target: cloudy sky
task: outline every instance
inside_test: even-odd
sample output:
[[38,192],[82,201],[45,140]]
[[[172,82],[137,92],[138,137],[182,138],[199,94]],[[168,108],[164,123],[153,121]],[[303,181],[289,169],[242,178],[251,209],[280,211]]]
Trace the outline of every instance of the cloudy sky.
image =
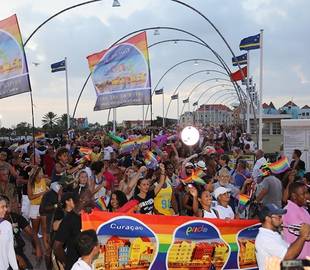
[[[108,47],[121,37],[133,31],[149,27],[176,27],[190,32],[200,37],[222,56],[226,63],[231,66],[231,55],[221,39],[204,19],[183,6],[168,0],[119,0],[122,7],[112,8],[112,0],[105,0],[71,10],[53,19],[34,35],[25,48],[28,63],[35,106],[35,125],[41,125],[42,116],[51,110],[59,115],[66,112],[64,72],[50,73],[50,64],[68,57],[68,65],[70,108],[71,114],[79,93],[89,73],[86,56]],[[263,101],[268,102],[272,100],[277,107],[291,99],[300,106],[310,103],[309,32],[310,19],[309,14],[310,0],[183,0],[207,16],[218,28],[230,44],[236,55],[240,54],[238,46],[241,38],[258,33],[260,29],[264,29],[264,92]],[[38,25],[51,15],[67,7],[82,2],[74,0],[1,0],[0,19],[4,19],[13,14],[17,14],[24,41]],[[217,61],[211,52],[205,47],[189,42],[171,42],[155,46],[150,49],[151,73],[153,88],[165,71],[178,62],[189,59],[198,58]],[[20,95],[0,100],[0,117],[3,126],[9,127],[22,121],[31,122],[30,103],[29,92]],[[191,62],[179,66],[168,74],[159,85],[165,89],[165,103],[167,104],[170,96],[180,82],[187,76],[197,71],[208,70],[220,70],[216,65],[200,61],[195,65]],[[107,123],[107,111],[93,112],[96,96],[91,80],[87,85],[81,99],[76,116],[81,117],[87,116],[90,122]],[[180,88],[180,96],[185,99],[193,87],[205,80],[215,78],[227,78],[226,76],[213,72],[201,72],[188,79]],[[195,39],[180,32],[168,30],[161,30],[159,35],[153,35],[154,31],[147,31],[149,45],[161,40],[174,39]],[[125,107],[117,110],[117,120],[132,119],[142,119],[142,106],[137,107]],[[259,50],[251,52],[250,72],[258,84],[259,78]],[[210,97],[219,88],[215,88],[204,95],[200,102],[224,100],[223,91]],[[210,81],[197,88],[191,98],[191,104],[209,87],[216,85],[216,81]],[[161,96],[157,96],[153,98],[154,116],[162,114]],[[177,117],[176,104],[173,102],[168,117]],[[40,63],[36,67],[33,63]]]

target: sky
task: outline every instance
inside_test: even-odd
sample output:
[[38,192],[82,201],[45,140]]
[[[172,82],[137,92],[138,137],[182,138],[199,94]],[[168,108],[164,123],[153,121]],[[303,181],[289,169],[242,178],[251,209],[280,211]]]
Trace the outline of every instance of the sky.
[[[116,40],[133,31],[149,27],[173,27],[188,31],[202,39],[221,56],[231,69],[236,70],[231,65],[231,54],[221,38],[202,17],[185,7],[169,0],[119,0],[121,7],[112,7],[113,0],[104,0],[70,10],[54,18],[37,32],[28,43],[25,48],[34,100],[35,125],[40,127],[43,114],[51,111],[59,115],[66,113],[65,84],[65,72],[51,73],[50,65],[67,57],[68,61],[70,115],[72,112],[79,93],[89,73],[86,56],[110,47]],[[310,57],[308,50],[310,38],[309,32],[310,18],[308,14],[310,7],[309,0],[181,0],[200,11],[210,19],[223,35],[236,55],[240,55],[239,44],[241,39],[259,33],[260,29],[264,29],[264,56],[263,103],[273,101],[276,107],[284,105],[289,100],[293,100],[298,106],[310,105],[310,69],[309,65]],[[46,19],[62,9],[83,2],[74,0],[1,0],[0,21],[16,13],[24,42],[36,27]],[[152,88],[169,68],[180,61],[197,58],[218,62],[212,52],[203,46],[188,42],[168,42],[149,48]],[[29,92],[0,100],[0,120],[2,126],[9,127],[23,121],[31,123],[31,110]],[[217,66],[206,61],[199,61],[195,65],[193,61],[178,66],[166,75],[157,87],[164,88],[166,109],[171,95],[182,80],[194,72],[212,70],[222,70]],[[89,122],[98,122],[104,125],[107,121],[108,111],[93,111],[96,99],[94,87],[90,79],[85,89],[77,109],[76,117],[88,117]],[[205,90],[223,82],[210,80],[195,89],[190,100],[191,105],[202,94],[201,103],[219,100],[230,105],[233,99],[220,98],[224,91],[214,94],[220,87],[215,87],[203,94]],[[199,72],[188,79],[179,87],[180,98],[185,99],[193,88],[205,80],[217,78],[227,79],[227,76],[214,72]],[[178,31],[160,30],[160,35],[154,35],[154,30],[147,31],[148,45],[167,39],[195,39]],[[142,119],[142,106],[130,106],[117,109],[117,121]],[[255,83],[259,84],[259,66],[260,50],[251,51],[249,69]],[[162,96],[153,96],[153,118],[162,115]],[[172,102],[168,116],[175,119],[177,115],[176,102]],[[230,90],[231,86],[226,86],[222,88]]]

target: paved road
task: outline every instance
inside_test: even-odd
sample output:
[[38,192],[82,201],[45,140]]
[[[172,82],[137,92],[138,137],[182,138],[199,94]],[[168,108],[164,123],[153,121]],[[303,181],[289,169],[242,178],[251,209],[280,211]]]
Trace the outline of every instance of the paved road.
[[[33,251],[30,241],[25,237],[24,237],[26,244],[26,245],[24,249],[26,256],[28,257],[32,264],[34,268],[34,270],[46,270],[45,264],[43,259],[39,265],[36,261],[36,259],[34,255],[32,253],[32,249]],[[43,244],[42,242],[41,244]]]

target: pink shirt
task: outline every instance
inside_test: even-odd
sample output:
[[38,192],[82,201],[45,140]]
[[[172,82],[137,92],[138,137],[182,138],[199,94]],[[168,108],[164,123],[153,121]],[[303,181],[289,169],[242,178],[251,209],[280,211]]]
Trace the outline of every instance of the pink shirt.
[[[310,216],[308,212],[304,208],[299,206],[293,202],[289,200],[288,199],[288,203],[285,209],[287,209],[287,213],[283,216],[283,223],[285,226],[292,225],[300,224],[305,223],[310,224]],[[305,259],[310,253],[310,241],[306,241],[302,250],[302,251],[298,257],[298,259]],[[292,243],[297,239],[297,238],[298,237],[291,233],[286,229],[284,229],[284,240],[291,244]]]

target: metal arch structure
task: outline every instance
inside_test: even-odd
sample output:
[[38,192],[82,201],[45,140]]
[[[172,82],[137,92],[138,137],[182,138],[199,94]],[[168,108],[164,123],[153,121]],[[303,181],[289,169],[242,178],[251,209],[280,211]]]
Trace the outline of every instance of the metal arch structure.
[[[176,95],[178,92],[178,90],[186,80],[197,74],[204,72],[210,71],[225,75],[225,73],[217,70],[199,70],[201,71],[197,71],[193,73],[192,73],[186,77],[180,82],[176,88],[173,93],[173,95]],[[170,99],[166,112],[165,117],[166,119],[169,111],[169,110],[172,100]],[[238,96],[238,93],[237,94]]]
[[[130,32],[120,38],[111,45],[108,49],[112,48],[114,46],[124,39],[134,34],[145,31],[159,29],[172,30],[184,33],[193,37],[202,42],[205,46],[206,47],[210,49],[210,50],[215,56],[223,66],[226,71],[230,74],[231,72],[229,68],[225,62],[218,53],[211,48],[204,40],[188,31],[179,28],[173,27],[166,27],[158,26],[156,27],[150,27],[144,28]],[[77,105],[91,75],[91,73],[90,72],[81,90],[75,106],[74,113],[73,115],[75,115]],[[238,89],[240,90],[240,86],[236,88],[236,92],[238,92],[237,88]],[[237,83],[232,80],[232,84]]]
[[[228,86],[226,87],[231,87],[232,85],[227,84],[223,83],[221,84],[211,86],[202,92],[198,99],[195,101],[198,105],[200,99],[202,99],[200,98],[210,90],[215,89],[217,87],[223,87]],[[181,111],[181,112],[180,116],[181,115],[183,114],[183,110],[184,110],[185,105],[184,103]],[[202,84],[201,82],[200,84]]]
[[[167,70],[164,73],[160,78],[153,89],[152,93],[151,93],[153,97],[155,90],[156,90],[163,79],[169,72],[178,66],[179,66],[185,63],[196,61],[208,62],[214,64],[218,66],[224,70],[225,70],[225,68],[217,63],[213,61],[207,59],[199,58],[191,58],[193,59],[189,59],[181,61],[177,63],[172,66]],[[149,106],[148,104],[147,107],[146,111],[145,116],[148,114]],[[159,43],[154,43],[153,45],[157,44],[161,44],[164,42],[157,42]],[[200,44],[203,44],[201,43],[197,42]],[[146,120],[146,117],[145,118]]]
[[[222,34],[213,23],[210,19],[201,12],[195,8],[190,5],[179,0],[170,0],[173,2],[181,5],[189,9],[190,9],[200,16],[210,24],[211,26],[218,34],[224,42],[230,51],[233,57],[235,57],[235,55],[230,46]],[[54,14],[40,24],[30,35],[27,39],[24,44],[25,47],[29,41],[39,29],[41,29],[44,25],[57,16],[65,12],[78,7],[89,4],[102,1],[103,0],[92,0],[84,2],[83,2],[66,8]],[[83,91],[90,77],[90,75],[89,75],[86,80],[84,84],[80,94],[78,98],[78,102]],[[247,82],[246,81],[247,87],[248,95],[250,98],[252,107],[254,106],[252,98],[249,94],[249,87]],[[241,72],[243,78],[244,78],[244,74],[243,73],[240,65],[238,61],[237,63],[238,67]],[[239,90],[241,89],[239,85],[238,86]],[[237,82],[232,82],[235,83]],[[76,112],[76,107],[75,110]],[[255,115],[255,110],[254,113]]]
[[[171,39],[169,40],[165,40],[157,42],[156,42],[150,46],[152,46],[169,42],[181,41],[190,42],[206,47],[212,51],[215,56],[216,53],[217,54],[214,50],[213,52],[212,50],[212,48],[208,46],[205,42],[199,42],[195,40],[187,39]],[[234,86],[239,97],[240,101],[241,101],[241,94],[238,94],[238,90],[240,92],[244,92],[236,81],[230,80]],[[231,71],[230,69],[224,60],[218,55],[222,60],[222,62],[220,61],[222,63],[223,67],[227,73],[228,77],[230,77]],[[166,72],[160,79],[154,88],[152,94],[153,95],[158,86],[162,79],[166,74]],[[149,107],[149,105],[147,106],[146,115],[147,115]],[[171,100],[170,102],[169,100],[168,109],[170,106]],[[217,56],[218,60],[220,59]],[[166,114],[165,119],[167,116]],[[243,93],[242,93],[243,95],[245,94]],[[146,119],[146,118],[147,117],[143,118]]]

